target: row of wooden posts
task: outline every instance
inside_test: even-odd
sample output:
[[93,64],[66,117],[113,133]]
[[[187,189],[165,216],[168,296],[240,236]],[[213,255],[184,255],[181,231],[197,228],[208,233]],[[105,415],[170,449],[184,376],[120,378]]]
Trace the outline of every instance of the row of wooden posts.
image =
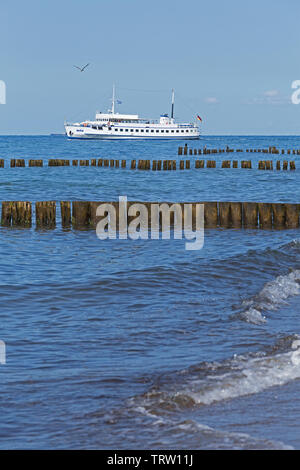
[[[96,166],[103,167],[101,166],[112,167],[119,167],[126,168],[126,160],[118,160],[100,159],[82,160],[74,159],[76,160],[56,159],[48,159],[48,167],[65,166]],[[10,168],[21,167],[26,167],[25,159],[10,159]],[[30,159],[28,162],[28,167],[43,167],[44,165],[43,160],[34,159]],[[5,163],[4,159],[0,159],[0,168],[5,168]]]
[[[204,204],[204,214],[205,228],[251,228],[274,229],[299,228],[300,204],[281,203],[233,202],[200,202],[193,204],[193,217],[195,217],[196,204]],[[56,228],[56,201],[45,201],[32,203],[27,201],[2,201],[1,225],[5,227],[17,227],[28,228],[32,227],[33,208],[35,212],[35,222],[36,228]],[[105,202],[87,201],[59,201],[62,228],[94,228],[101,218],[96,216],[96,208]],[[149,212],[149,228],[151,228],[151,204],[163,204],[160,202],[143,202]],[[119,202],[109,202],[116,208],[116,221],[118,230],[119,218]],[[127,201],[127,211],[130,206],[137,202]],[[174,215],[171,210],[171,225],[174,221]],[[181,207],[184,215],[183,203],[179,203]],[[169,202],[170,210],[173,203]],[[127,221],[130,222],[130,216]]]
[[[182,170],[191,168],[191,164],[190,160],[181,160],[178,162],[175,160],[152,160],[152,170],[177,170],[177,163],[179,163],[179,169]],[[151,160],[138,160],[138,164],[135,160],[131,160],[131,169],[150,170],[151,168]],[[212,168],[216,168],[218,163],[214,160],[195,160],[195,169]],[[295,161],[284,161],[282,162],[278,160],[276,163],[276,170],[281,170],[281,166],[283,170],[295,170],[296,168]],[[273,161],[258,161],[258,170],[273,170]],[[221,168],[231,168],[231,163],[233,168],[239,168],[239,162],[238,160],[229,161],[231,160],[223,160],[221,163]],[[240,163],[240,167],[247,169],[252,169],[252,164],[251,160],[241,160]]]
[[276,154],[283,154],[294,155],[300,155],[300,149],[286,149],[288,150],[282,149],[280,150],[273,146],[266,149],[265,148],[261,149],[248,149],[244,150],[239,148],[237,149],[233,149],[227,146],[224,150],[220,148],[218,149],[212,148],[214,149],[209,149],[205,147],[203,149],[189,148],[188,149],[187,144],[183,147],[178,147],[178,155],[199,155],[203,154],[203,155],[223,153],[232,153],[234,152],[239,153],[246,152],[253,153]]
[[[181,160],[178,162],[175,160],[131,160],[130,168],[134,170],[136,169],[143,170],[152,170],[156,171],[165,170],[177,170],[177,164],[180,170],[191,168],[191,160]],[[98,159],[91,159],[91,166],[105,167],[126,168],[126,160]],[[195,160],[195,169],[208,168],[216,168],[217,166],[215,160]],[[282,162],[278,160],[276,163],[276,169],[280,170],[282,165],[282,170],[295,170],[296,168],[295,161],[284,161]],[[48,161],[48,166],[70,166],[70,160],[58,159],[52,159]],[[220,163],[222,168],[235,168],[239,167],[239,160],[224,160]],[[258,161],[258,169],[263,170],[273,170],[273,161]],[[15,160],[11,160],[11,167],[25,167],[25,159],[17,159]],[[88,160],[72,160],[72,166],[90,166],[90,161]],[[43,167],[43,160],[29,160],[29,167]],[[252,164],[251,160],[244,160],[240,161],[240,168],[252,169]],[[0,167],[4,167],[4,160],[0,160]]]

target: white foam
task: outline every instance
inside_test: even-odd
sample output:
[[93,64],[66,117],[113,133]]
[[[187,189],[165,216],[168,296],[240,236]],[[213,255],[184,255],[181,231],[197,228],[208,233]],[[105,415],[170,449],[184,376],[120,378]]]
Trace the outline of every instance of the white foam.
[[207,365],[205,375],[203,368],[199,371],[192,371],[184,376],[184,381],[177,381],[175,386],[170,384],[169,388],[155,389],[140,397],[142,401],[138,404],[135,397],[133,401],[137,407],[143,408],[143,413],[153,414],[156,418],[172,410],[199,405],[207,405],[225,400],[259,393],[271,387],[283,385],[293,380],[300,378],[300,338],[290,343],[289,348],[286,352],[278,352],[274,354],[259,353],[255,355],[236,355],[230,360],[222,362],[213,370]]
[[257,324],[267,323],[266,322],[266,317],[258,310],[253,307],[250,307],[250,308],[241,314],[241,318],[250,323]]
[[268,283],[264,287],[259,295],[263,301],[266,301],[268,307],[273,306],[276,308],[278,304],[282,304],[288,298],[292,296],[299,295],[300,291],[300,287],[299,283],[300,279],[300,270],[296,270],[291,272],[287,275],[278,276],[275,280]]
[[266,317],[260,312],[264,310],[276,310],[283,304],[285,304],[288,298],[300,294],[300,270],[294,270],[288,274],[279,276],[275,279],[265,284],[265,285],[258,295],[251,299],[243,302],[242,306],[245,310],[240,314],[241,318],[250,323],[258,324],[266,322]]
[[206,384],[202,381],[198,381],[199,390],[196,390],[197,384],[193,382],[193,391],[187,393],[193,399],[196,404],[203,404],[207,405],[219,401],[261,392],[270,387],[282,385],[292,380],[300,378],[300,341],[294,341],[294,348],[296,342],[297,348],[285,353],[255,358],[250,358],[246,363],[242,360],[240,367],[236,366],[236,369],[222,375],[217,375],[211,383]]

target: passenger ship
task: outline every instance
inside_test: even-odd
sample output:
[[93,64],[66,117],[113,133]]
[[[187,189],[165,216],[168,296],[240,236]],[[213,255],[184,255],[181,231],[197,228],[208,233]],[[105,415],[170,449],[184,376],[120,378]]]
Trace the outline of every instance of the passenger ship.
[[174,116],[174,90],[172,90],[172,98],[171,117],[166,114],[161,115],[159,121],[140,119],[138,115],[132,114],[120,114],[115,111],[116,100],[115,97],[115,87],[113,87],[112,108],[106,113],[97,112],[94,121],[87,120],[83,122],[73,123],[65,123],[65,130],[66,134],[69,139],[165,139],[199,139],[200,134],[198,125],[194,123],[175,123]]

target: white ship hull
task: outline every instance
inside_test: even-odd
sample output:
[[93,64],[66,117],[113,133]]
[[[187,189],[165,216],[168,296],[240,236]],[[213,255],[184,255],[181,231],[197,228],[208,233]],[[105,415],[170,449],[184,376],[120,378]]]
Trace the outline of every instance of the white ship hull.
[[150,128],[148,133],[146,129],[140,129],[137,131],[120,131],[120,129],[111,131],[96,131],[92,132],[89,128],[67,125],[65,127],[66,134],[69,139],[93,139],[116,140],[127,140],[131,139],[136,140],[146,139],[153,140],[195,140],[200,138],[200,134],[197,128],[193,129],[184,129],[184,132],[176,132],[176,129],[172,130],[173,129],[156,129],[152,133]]

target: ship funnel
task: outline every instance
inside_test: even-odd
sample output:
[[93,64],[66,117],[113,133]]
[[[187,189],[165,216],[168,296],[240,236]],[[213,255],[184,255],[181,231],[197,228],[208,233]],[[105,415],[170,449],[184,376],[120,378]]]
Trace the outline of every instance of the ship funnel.
[[171,114],[171,119],[175,118],[174,117],[174,89],[172,89],[172,99]]

